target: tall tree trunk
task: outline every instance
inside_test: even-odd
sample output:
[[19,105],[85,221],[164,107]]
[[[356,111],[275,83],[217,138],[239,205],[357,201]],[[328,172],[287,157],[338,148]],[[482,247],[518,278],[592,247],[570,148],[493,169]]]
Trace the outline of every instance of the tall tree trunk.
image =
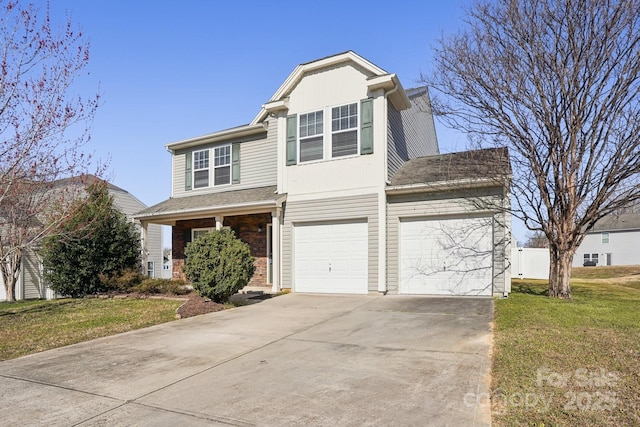
[[549,297],[566,299],[571,300],[571,291],[570,280],[572,268],[573,257],[576,251],[574,250],[561,249],[550,244],[550,261],[549,284]]

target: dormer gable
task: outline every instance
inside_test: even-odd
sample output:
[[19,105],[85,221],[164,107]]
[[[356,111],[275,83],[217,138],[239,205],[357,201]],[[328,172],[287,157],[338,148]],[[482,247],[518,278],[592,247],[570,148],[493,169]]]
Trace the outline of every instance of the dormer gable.
[[251,123],[253,125],[262,121],[270,114],[275,114],[289,109],[288,97],[305,76],[342,66],[351,66],[357,69],[365,75],[369,92],[383,90],[398,111],[409,108],[411,104],[397,76],[382,69],[352,51],[348,51],[310,62],[298,65],[269,100],[262,108]]

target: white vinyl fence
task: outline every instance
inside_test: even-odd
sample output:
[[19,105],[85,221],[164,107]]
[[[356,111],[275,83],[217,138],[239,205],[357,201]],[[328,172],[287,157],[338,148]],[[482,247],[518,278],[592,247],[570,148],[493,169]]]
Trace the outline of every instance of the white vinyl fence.
[[518,278],[522,279],[526,278],[531,279],[548,279],[550,263],[549,254],[549,250],[545,248],[512,248],[511,269],[512,278]]

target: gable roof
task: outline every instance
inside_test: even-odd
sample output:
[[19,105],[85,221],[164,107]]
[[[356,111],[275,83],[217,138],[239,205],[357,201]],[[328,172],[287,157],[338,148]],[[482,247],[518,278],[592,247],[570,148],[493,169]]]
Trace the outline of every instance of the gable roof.
[[640,213],[622,213],[624,214],[610,215],[599,220],[590,231],[590,233],[595,232],[611,231],[634,230],[640,230]]
[[486,181],[490,179],[498,180],[510,176],[511,170],[507,148],[493,148],[420,157],[411,159],[402,166],[391,179],[390,186],[395,187],[418,185],[431,185],[441,183],[455,184],[464,181]]
[[287,97],[305,75],[323,69],[351,63],[356,65],[368,75],[367,84],[370,90],[383,89],[389,93],[389,98],[396,109],[401,110],[409,108],[411,104],[396,74],[389,73],[352,51],[348,51],[298,65],[287,78],[266,104],[263,105],[260,111],[250,124],[254,125],[264,120],[270,113],[287,109]]

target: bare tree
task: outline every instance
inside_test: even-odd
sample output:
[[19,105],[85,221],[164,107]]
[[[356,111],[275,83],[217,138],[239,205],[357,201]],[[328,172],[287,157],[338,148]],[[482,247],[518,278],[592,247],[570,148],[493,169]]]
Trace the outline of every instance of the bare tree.
[[55,187],[59,179],[80,175],[93,163],[91,157],[82,152],[82,148],[88,139],[88,129],[98,104],[98,95],[89,99],[83,99],[73,94],[73,85],[89,61],[88,45],[81,33],[75,30],[69,20],[59,29],[52,27],[48,6],[39,10],[34,5],[22,6],[16,1],[2,2],[0,13],[0,270],[8,301],[14,301],[16,285],[25,251],[37,244],[41,238],[53,232],[70,214],[67,191]]
[[468,11],[467,25],[460,33],[441,40],[437,49],[433,76],[422,77],[436,91],[433,110],[453,127],[469,132],[481,146],[508,146],[514,173],[511,183],[513,195],[512,214],[523,221],[530,230],[544,234],[549,242],[550,259],[549,296],[571,299],[570,280],[572,258],[585,235],[599,219],[640,199],[640,97],[640,0],[498,0],[490,2],[480,2]]
[[548,248],[549,244],[546,236],[543,232],[539,231],[535,231],[527,234],[527,239],[524,244],[524,248]]

